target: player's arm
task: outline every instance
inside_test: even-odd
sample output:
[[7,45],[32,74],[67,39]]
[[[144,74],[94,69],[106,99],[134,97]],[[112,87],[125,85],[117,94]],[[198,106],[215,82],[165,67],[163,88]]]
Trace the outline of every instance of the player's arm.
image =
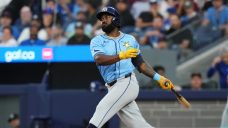
[[120,59],[118,55],[110,56],[111,55],[97,54],[94,59],[95,59],[96,64],[99,65],[110,65],[119,61],[120,61]]
[[132,61],[133,65],[137,68],[140,73],[142,73],[147,76],[151,78],[153,78],[156,73],[151,66],[146,63],[141,54],[140,53],[137,57],[132,59]]
[[120,51],[118,55],[112,55],[114,56],[102,54],[96,54],[94,58],[96,63],[98,64],[96,65],[110,65],[115,63],[123,59],[133,58],[137,56],[138,50],[133,48],[134,49],[130,49],[126,51]]
[[168,90],[172,88],[174,88],[174,87],[171,81],[163,76],[162,76],[155,72],[151,66],[145,62],[141,54],[138,55],[134,58],[132,58],[132,62],[135,67],[137,67],[138,71],[141,73],[142,73],[147,76],[154,79],[154,80],[158,81],[159,85],[164,89],[168,89]]

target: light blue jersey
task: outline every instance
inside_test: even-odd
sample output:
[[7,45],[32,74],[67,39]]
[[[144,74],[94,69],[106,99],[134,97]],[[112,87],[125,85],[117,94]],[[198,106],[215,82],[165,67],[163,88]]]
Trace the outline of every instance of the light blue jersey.
[[[119,37],[113,38],[109,37],[106,35],[100,35],[95,37],[91,40],[90,47],[91,52],[93,57],[97,56],[96,55],[96,54],[115,55],[119,54],[120,51],[126,51],[127,47],[132,47],[138,49],[139,49],[139,45],[135,38],[132,36],[128,34],[121,33]],[[131,61],[131,59],[123,59],[125,60],[121,60],[113,64],[104,66],[98,66],[98,68],[103,78],[106,83],[109,83],[115,80],[124,76],[129,73],[133,72],[133,71],[135,68]]]

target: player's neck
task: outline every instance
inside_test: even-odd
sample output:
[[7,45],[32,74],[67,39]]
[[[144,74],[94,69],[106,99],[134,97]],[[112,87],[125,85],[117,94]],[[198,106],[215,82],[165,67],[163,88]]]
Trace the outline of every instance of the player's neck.
[[119,29],[114,29],[112,32],[108,33],[106,33],[107,36],[111,38],[115,38],[120,36],[120,32]]

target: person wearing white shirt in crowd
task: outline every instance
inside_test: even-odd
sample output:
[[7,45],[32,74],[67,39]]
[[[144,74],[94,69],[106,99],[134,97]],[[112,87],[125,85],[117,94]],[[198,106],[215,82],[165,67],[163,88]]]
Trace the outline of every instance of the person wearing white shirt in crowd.
[[[25,27],[27,28],[24,28],[19,37],[17,41],[18,41],[19,45],[22,41],[29,39],[30,37],[30,31],[29,27]],[[40,29],[38,33],[38,38],[42,40],[47,40],[48,38],[48,34],[44,29]],[[34,15],[30,25],[34,24],[38,24],[36,25],[41,26],[40,20],[39,20],[37,15]]]
[[66,45],[67,40],[63,35],[63,31],[60,26],[56,25],[52,27],[52,31],[51,40],[46,44],[49,46],[61,46]]
[[14,25],[18,28],[19,32],[21,32],[24,28],[29,27],[30,24],[32,19],[32,12],[29,6],[23,6],[20,11],[20,16],[16,21]]
[[16,40],[15,39],[12,35],[12,30],[10,26],[7,26],[3,28],[3,33],[0,45],[0,47],[14,47],[18,45]]
[[134,19],[137,19],[141,12],[148,11],[149,11],[150,7],[150,3],[148,3],[152,0],[141,0],[134,2],[131,8],[131,14],[133,15]]
[[175,8],[177,2],[174,0],[161,0],[160,5],[159,13],[166,19],[167,19],[169,15],[167,10],[170,8]]

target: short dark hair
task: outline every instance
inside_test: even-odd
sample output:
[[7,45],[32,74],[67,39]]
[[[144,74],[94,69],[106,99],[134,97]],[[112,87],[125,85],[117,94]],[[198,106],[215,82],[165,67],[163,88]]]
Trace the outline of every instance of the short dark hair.
[[200,72],[195,72],[191,74],[191,78],[192,78],[196,76],[200,78],[202,78],[202,76]]

